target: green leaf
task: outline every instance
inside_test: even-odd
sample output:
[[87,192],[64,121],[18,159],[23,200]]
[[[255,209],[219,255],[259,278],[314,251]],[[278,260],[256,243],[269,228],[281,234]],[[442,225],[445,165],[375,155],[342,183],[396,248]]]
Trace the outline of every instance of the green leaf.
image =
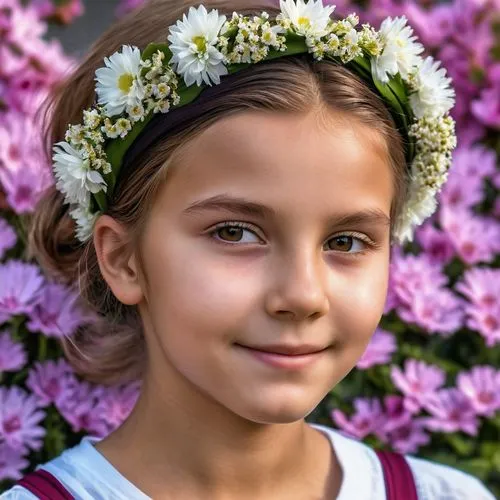
[[144,61],[151,58],[155,53],[159,51],[165,54],[165,62],[169,62],[173,54],[172,53],[167,44],[163,43],[150,43],[144,50],[142,53],[141,59]]
[[475,441],[469,438],[466,438],[458,434],[444,434],[444,439],[451,445],[458,455],[463,456],[467,456],[471,454],[476,446]]
[[[108,191],[107,195],[108,199],[112,196],[116,181],[120,172],[125,154],[128,149],[152,118],[154,115],[151,111],[143,120],[133,124],[132,128],[126,136],[125,138],[118,138],[109,142],[105,149],[107,158],[112,167],[111,173],[103,176],[108,184]],[[99,200],[96,197],[96,199],[99,204]]]
[[457,462],[457,467],[465,472],[469,473],[479,478],[480,480],[485,481],[492,469],[492,465],[487,459],[481,458],[473,458],[466,460],[461,460]]

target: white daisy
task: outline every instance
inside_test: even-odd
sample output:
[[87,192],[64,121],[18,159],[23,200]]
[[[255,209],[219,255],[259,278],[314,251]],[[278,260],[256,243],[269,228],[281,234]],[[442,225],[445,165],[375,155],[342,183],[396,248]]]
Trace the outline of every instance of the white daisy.
[[414,228],[420,225],[437,210],[437,202],[434,192],[422,187],[418,179],[412,179],[410,186],[410,193],[395,228],[395,235],[399,243],[403,243],[406,241],[412,241],[413,238]]
[[85,159],[80,152],[64,141],[55,144],[54,148],[53,163],[54,173],[57,180],[56,187],[64,194],[67,203],[75,203],[80,204],[85,203],[88,198],[88,192],[95,193],[102,191],[106,191],[107,185],[100,173],[90,168],[90,163],[89,159]]
[[410,26],[406,26],[407,18],[403,16],[393,19],[389,17],[382,22],[379,34],[383,49],[381,54],[371,59],[371,64],[372,74],[379,80],[386,84],[389,80],[389,75],[394,75],[399,72],[405,81],[414,68],[420,63],[421,59],[419,55],[423,52],[424,48],[420,43],[416,42],[417,36],[412,36],[413,30]]
[[121,52],[116,52],[108,58],[104,59],[106,67],[97,69],[95,73],[97,82],[96,87],[96,92],[98,96],[98,104],[103,106],[107,116],[113,116],[121,114],[127,106],[134,106],[140,104],[144,96],[144,88],[139,78],[141,55],[140,50],[136,47],[124,45]]
[[310,37],[319,38],[327,34],[327,28],[330,21],[330,16],[335,9],[335,5],[324,7],[321,0],[311,0],[306,3],[302,0],[280,0],[280,6],[282,17],[289,20],[296,33]]
[[450,85],[452,79],[446,76],[446,68],[439,68],[440,62],[435,60],[429,55],[419,66],[412,78],[412,86],[416,91],[409,96],[410,104],[414,113],[417,118],[422,118],[424,115],[433,117],[437,117],[446,113],[454,106],[455,98],[455,90]]
[[81,205],[75,208],[69,212],[71,216],[76,223],[76,236],[81,242],[85,242],[91,238],[93,229],[95,222],[99,216],[100,212],[94,213],[96,214],[91,213],[87,206]]
[[193,6],[189,10],[188,15],[184,14],[183,19],[169,28],[170,34],[168,38],[173,55],[170,61],[177,73],[183,76],[187,87],[195,83],[199,86],[204,82],[208,85],[220,84],[220,77],[229,73],[223,61],[225,56],[216,48],[220,31],[226,20],[226,16],[219,16],[217,9],[207,12],[204,6],[200,5],[196,10]]

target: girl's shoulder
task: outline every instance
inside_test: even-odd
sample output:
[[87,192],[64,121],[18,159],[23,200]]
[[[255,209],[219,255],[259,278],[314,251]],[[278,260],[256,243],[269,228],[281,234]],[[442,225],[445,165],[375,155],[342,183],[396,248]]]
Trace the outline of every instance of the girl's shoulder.
[[[385,492],[384,475],[382,466],[374,450],[360,441],[347,437],[335,430],[328,427],[313,425],[324,433],[330,438],[343,472],[343,482],[338,500],[349,500],[353,498],[364,498],[372,500],[385,500]],[[495,498],[479,480],[473,476],[455,468],[411,456],[405,455],[406,459],[414,477],[419,500],[495,500]],[[363,481],[358,480],[363,476]],[[358,495],[362,489],[362,495]]]
[[[59,456],[48,462],[37,467],[46,471],[53,475],[76,500],[95,500],[107,498],[112,498],[118,500],[151,500],[117,471],[92,444],[99,439],[86,437],[79,444],[65,451]],[[0,495],[0,500],[31,500],[39,498],[21,486],[17,485]]]

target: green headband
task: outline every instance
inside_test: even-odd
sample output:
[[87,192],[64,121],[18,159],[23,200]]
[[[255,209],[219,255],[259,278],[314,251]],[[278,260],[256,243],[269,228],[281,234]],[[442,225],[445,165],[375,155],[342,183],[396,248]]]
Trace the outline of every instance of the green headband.
[[169,44],[152,43],[141,53],[137,47],[126,46],[105,60],[105,67],[96,70],[98,104],[83,112],[83,123],[69,126],[65,139],[54,146],[54,168],[58,188],[65,196],[77,225],[77,236],[83,243],[90,238],[95,219],[107,209],[127,151],[154,116],[193,102],[208,85],[218,85],[225,75],[235,73],[256,63],[299,54],[310,54],[316,60],[329,60],[345,66],[358,75],[383,98],[404,140],[411,181],[409,197],[396,227],[396,236],[400,242],[411,238],[413,228],[434,212],[436,196],[445,180],[451,160],[451,152],[456,145],[453,121],[448,112],[454,103],[454,94],[444,70],[430,57],[424,60],[419,55],[423,48],[416,40],[404,17],[384,20],[379,33],[366,23],[357,31],[358,19],[354,13],[341,20],[330,19],[334,6],[324,7],[320,0],[305,3],[301,0],[281,0],[281,14],[272,20],[265,12],[259,16],[247,17],[234,13],[230,21],[213,10],[209,12],[202,6],[190,9],[187,16],[170,28]]

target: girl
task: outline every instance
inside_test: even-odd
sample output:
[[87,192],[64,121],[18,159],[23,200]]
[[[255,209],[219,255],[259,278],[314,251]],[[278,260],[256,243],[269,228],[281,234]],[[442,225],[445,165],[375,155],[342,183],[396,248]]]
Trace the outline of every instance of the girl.
[[456,470],[415,458],[381,454],[326,427],[305,424],[304,418],[355,365],[365,349],[382,315],[386,295],[391,242],[409,239],[414,228],[435,210],[435,195],[444,181],[455,141],[450,111],[454,95],[441,71],[426,58],[403,18],[387,20],[379,33],[368,26],[357,27],[356,15],[332,21],[333,8],[316,1],[285,0],[278,9],[249,1],[205,2],[203,7],[173,0],[153,1],[109,30],[56,97],[51,130],[57,186],[42,202],[31,235],[32,246],[45,269],[70,282],[78,281],[83,295],[107,324],[64,348],[79,373],[104,384],[141,378],[141,396],[127,421],[105,439],[88,438],[30,474],[1,499],[254,499],[291,500],[335,499],[454,499],[493,500],[492,495],[474,478]]

